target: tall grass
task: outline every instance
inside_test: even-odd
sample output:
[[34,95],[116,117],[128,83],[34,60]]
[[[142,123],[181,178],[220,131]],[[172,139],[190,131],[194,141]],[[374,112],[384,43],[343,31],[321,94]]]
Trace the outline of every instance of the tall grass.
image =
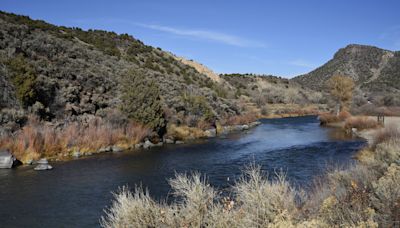
[[220,121],[222,125],[227,126],[237,125],[248,124],[257,120],[258,118],[257,114],[252,112],[250,112],[242,115],[238,115],[230,116],[225,118]]
[[361,130],[377,128],[381,126],[376,120],[366,116],[357,116],[355,117],[350,117],[345,120],[345,128],[349,129],[354,128],[358,129],[356,130]]
[[278,174],[275,179],[271,179],[257,166],[252,166],[244,170],[243,176],[232,187],[231,198],[222,196],[218,190],[210,186],[208,182],[197,173],[190,175],[179,174],[169,182],[173,191],[174,199],[172,203],[155,202],[143,188],[136,188],[132,194],[126,187],[114,195],[115,199],[111,207],[107,209],[101,221],[102,227],[395,227],[399,225],[400,209],[400,135],[392,129],[390,134],[385,132],[385,137],[378,142],[375,148],[369,148],[368,161],[363,160],[347,168],[329,171],[325,177],[319,179],[311,191],[306,194],[300,189],[296,190],[286,180],[284,175]]
[[83,152],[95,152],[102,147],[114,145],[118,144],[122,146],[132,145],[140,141],[149,134],[150,130],[142,125],[131,122],[123,126],[117,126],[107,121],[100,119],[95,119],[89,122],[86,127],[77,123],[70,123],[63,127],[57,127],[48,123],[40,122],[34,117],[30,117],[27,125],[12,135],[4,137],[0,139],[0,147],[10,149],[16,157],[24,161],[32,159],[37,159],[41,157],[49,157],[56,156],[76,150]]

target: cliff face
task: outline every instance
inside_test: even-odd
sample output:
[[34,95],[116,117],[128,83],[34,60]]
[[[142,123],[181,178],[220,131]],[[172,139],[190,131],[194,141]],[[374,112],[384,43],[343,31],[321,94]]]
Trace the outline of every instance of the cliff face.
[[144,44],[140,41],[126,34],[119,35],[112,32],[94,30],[84,31],[78,28],[68,28],[60,26],[55,26],[42,21],[38,21],[22,16],[0,12],[0,108],[30,111],[39,109],[46,113],[46,118],[53,119],[74,119],[89,115],[101,116],[110,111],[118,108],[121,103],[121,89],[124,77],[131,70],[139,70],[143,76],[156,82],[159,88],[164,109],[168,110],[171,116],[179,116],[183,119],[188,116],[201,116],[203,113],[196,113],[187,98],[188,94],[194,98],[200,96],[205,98],[202,105],[208,107],[217,117],[236,114],[240,112],[231,100],[226,99],[225,86],[210,78],[193,67],[174,58],[171,54]]
[[370,46],[360,45],[348,45],[348,46],[339,50],[330,61],[307,74],[299,76],[293,79],[292,80],[307,87],[317,90],[324,90],[326,81],[331,77],[336,74],[344,75],[352,78],[355,82],[357,88],[367,96],[400,94],[400,52],[395,52]]

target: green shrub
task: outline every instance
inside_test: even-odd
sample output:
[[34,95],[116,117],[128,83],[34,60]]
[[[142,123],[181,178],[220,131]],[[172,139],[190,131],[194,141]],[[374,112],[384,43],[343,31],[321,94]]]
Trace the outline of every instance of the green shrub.
[[164,116],[162,109],[162,104],[160,98],[160,90],[157,84],[152,80],[146,77],[143,71],[138,71],[130,70],[124,77],[122,81],[122,99],[121,110],[126,113],[128,117],[136,121],[144,124],[156,130],[158,130],[165,127],[165,123]]
[[185,107],[187,107],[187,114],[195,116],[203,117],[204,120],[208,121],[212,121],[215,117],[215,115],[211,108],[207,102],[206,98],[203,96],[196,96],[185,93],[184,93],[181,99],[182,99],[185,104]]
[[25,59],[22,55],[18,55],[17,57],[10,59],[7,63],[8,68],[11,72],[11,80],[15,87],[17,97],[21,104],[26,107],[30,106],[36,102],[38,94],[35,88],[37,81],[37,75],[35,70]]

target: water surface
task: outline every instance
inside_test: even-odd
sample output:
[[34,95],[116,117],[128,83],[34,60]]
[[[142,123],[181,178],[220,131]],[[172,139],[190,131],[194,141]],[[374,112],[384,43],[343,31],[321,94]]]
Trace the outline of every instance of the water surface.
[[0,170],[0,227],[99,227],[99,219],[103,214],[103,209],[111,204],[112,196],[111,192],[117,190],[119,186],[126,185],[133,187],[141,184],[149,189],[151,194],[158,199],[166,197],[170,190],[167,179],[173,177],[176,172],[187,172],[198,171],[207,175],[211,184],[222,189],[227,188],[233,184],[233,180],[239,176],[242,168],[252,162],[261,165],[266,172],[273,173],[282,169],[286,172],[289,179],[296,186],[305,187],[309,186],[315,176],[322,175],[327,166],[344,165],[352,161],[352,157],[357,150],[365,144],[359,139],[345,136],[334,129],[320,127],[316,117],[301,117],[265,120],[261,120],[262,125],[243,133],[239,133],[207,140],[198,141],[192,144],[171,145],[144,151],[102,154],[73,161],[52,163],[54,170],[42,172],[33,171],[33,167],[21,167],[10,170]]

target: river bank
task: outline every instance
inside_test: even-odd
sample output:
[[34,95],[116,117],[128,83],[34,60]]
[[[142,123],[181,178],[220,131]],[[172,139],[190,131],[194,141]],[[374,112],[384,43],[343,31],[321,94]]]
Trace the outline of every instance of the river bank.
[[0,149],[4,149],[10,152],[16,157],[18,161],[28,165],[35,164],[39,160],[44,158],[50,161],[63,161],[103,153],[108,153],[112,152],[117,153],[128,150],[149,149],[155,147],[160,147],[166,144],[178,144],[189,143],[193,140],[206,138],[210,138],[235,132],[248,130],[260,124],[257,120],[247,124],[223,125],[218,124],[216,128],[207,129],[203,130],[199,128],[193,127],[170,125],[166,134],[161,138],[149,129],[142,125],[135,123],[129,123],[122,125],[111,124],[100,119],[96,119],[88,123],[86,127],[78,124],[69,124],[60,128],[56,125],[39,121],[33,119],[24,127],[9,137],[2,137],[0,141]]

